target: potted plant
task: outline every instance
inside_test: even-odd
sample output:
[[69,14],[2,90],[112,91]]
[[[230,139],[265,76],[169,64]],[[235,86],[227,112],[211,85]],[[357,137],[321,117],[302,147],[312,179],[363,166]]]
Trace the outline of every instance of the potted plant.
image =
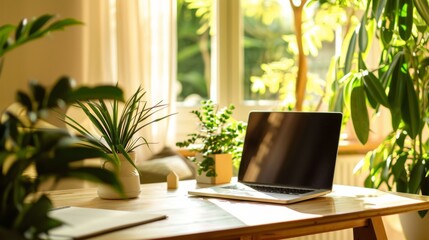
[[206,183],[217,184],[230,182],[233,172],[233,165],[238,167],[241,156],[241,151],[243,144],[243,136],[247,125],[243,122],[232,120],[232,114],[235,107],[232,105],[219,109],[217,105],[211,100],[203,100],[199,109],[190,112],[198,118],[198,133],[187,134],[190,138],[184,141],[176,143],[176,146],[188,149],[197,153],[195,157],[189,158],[196,163],[198,175],[196,180],[201,183]]
[[[427,0],[405,0],[403,1],[367,1],[360,23],[357,27],[350,32],[347,51],[343,56],[338,73],[344,76],[335,82],[338,91],[336,102],[341,103],[344,99],[343,110],[350,111],[353,124],[358,139],[363,143],[367,142],[370,129],[368,109],[378,111],[382,108],[389,109],[391,120],[391,131],[378,147],[367,154],[360,164],[361,169],[369,170],[369,174],[365,181],[365,186],[376,188],[384,186],[389,190],[417,194],[429,195],[429,139],[426,134],[428,126],[429,106],[429,53],[428,49],[429,35],[429,6]],[[373,42],[381,46],[376,66],[371,66],[366,61]],[[419,215],[424,216],[427,211],[422,211]]]
[[[4,110],[1,117],[0,130],[0,239],[40,239],[41,234],[45,234],[51,229],[59,226],[63,223],[48,216],[48,212],[52,207],[49,196],[43,193],[36,194],[40,186],[48,180],[53,179],[57,181],[66,178],[80,178],[108,184],[120,191],[121,187],[114,174],[104,169],[74,165],[86,159],[96,157],[109,158],[104,152],[80,144],[82,139],[69,134],[65,129],[55,128],[43,128],[39,127],[52,109],[64,108],[76,100],[86,100],[92,98],[108,98],[122,99],[122,91],[116,87],[108,86],[73,88],[73,81],[67,77],[61,77],[52,88],[48,88],[34,81],[30,82],[30,92],[17,91],[15,106],[19,107],[19,111]],[[44,15],[34,19],[21,21],[19,25],[6,25],[0,26],[0,60],[9,51],[27,42],[42,37],[46,34],[69,26],[79,24],[77,20],[69,19],[58,20],[51,23],[53,15]],[[30,168],[35,168],[35,177],[27,174]]]
[[[147,102],[143,100],[146,93],[140,86],[131,97],[122,105],[115,99],[110,102],[105,101],[104,99],[85,101],[78,101],[76,105],[88,118],[97,131],[92,132],[80,123],[69,116],[65,115],[65,123],[84,136],[86,141],[92,146],[106,153],[111,154],[113,159],[116,161],[120,168],[115,168],[116,165],[102,159],[102,167],[107,169],[116,171],[124,189],[125,197],[130,198],[137,197],[140,193],[140,179],[138,170],[135,164],[135,154],[134,150],[141,145],[149,145],[148,141],[142,136],[138,136],[138,133],[144,128],[154,123],[163,120],[171,115],[168,115],[154,118],[153,115],[167,107],[167,105],[159,102],[152,106],[148,106]],[[98,189],[98,193],[101,198],[110,199],[118,199],[122,198],[111,186],[100,185]]]

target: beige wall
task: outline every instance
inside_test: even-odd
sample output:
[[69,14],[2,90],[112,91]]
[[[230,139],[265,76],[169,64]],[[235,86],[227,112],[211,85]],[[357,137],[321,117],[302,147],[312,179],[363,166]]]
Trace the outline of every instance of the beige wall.
[[[31,79],[35,79],[44,84],[48,85],[52,83],[59,77],[63,75],[71,76],[80,82],[83,76],[83,63],[82,59],[83,53],[83,36],[84,26],[74,26],[62,31],[56,32],[43,38],[16,49],[5,55],[5,62],[3,67],[3,71],[0,76],[0,110],[2,110],[13,102],[16,90],[21,89],[27,90],[27,82]],[[62,18],[67,18],[71,17],[82,21],[83,10],[82,9],[83,0],[0,0],[0,25],[9,24],[17,25],[22,18],[30,18],[39,16],[47,13],[56,15]]]

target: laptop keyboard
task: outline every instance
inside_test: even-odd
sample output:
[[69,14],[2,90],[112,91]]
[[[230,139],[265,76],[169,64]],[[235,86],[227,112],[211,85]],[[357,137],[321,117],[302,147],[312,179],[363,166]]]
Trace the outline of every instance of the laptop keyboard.
[[262,192],[278,193],[287,194],[303,194],[309,192],[313,190],[303,189],[289,188],[283,187],[265,186],[253,185],[249,187]]
[[[301,194],[307,193],[313,191],[311,190],[305,189],[301,189],[282,187],[267,186],[253,185],[247,185],[250,187],[258,191],[263,192],[275,193],[290,194],[296,195]],[[243,190],[243,189],[236,186],[237,185],[233,185],[231,186],[226,186],[222,188],[225,188],[230,189]]]

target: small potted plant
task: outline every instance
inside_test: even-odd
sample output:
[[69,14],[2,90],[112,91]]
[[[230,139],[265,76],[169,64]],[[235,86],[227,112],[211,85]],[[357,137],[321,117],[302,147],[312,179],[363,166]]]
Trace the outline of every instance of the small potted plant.
[[[113,159],[117,162],[118,168],[111,162],[102,160],[102,167],[116,172],[124,190],[125,197],[130,198],[136,198],[140,193],[140,178],[139,173],[135,164],[135,154],[134,150],[141,145],[149,145],[148,141],[142,136],[137,136],[139,131],[151,124],[164,119],[170,116],[153,117],[153,115],[168,106],[159,102],[152,106],[148,106],[148,103],[142,99],[146,93],[140,86],[137,90],[122,106],[119,101],[115,100],[108,102],[102,99],[82,102],[77,102],[76,106],[82,110],[96,129],[96,133],[92,132],[70,116],[65,115],[65,123],[82,135],[86,137],[88,144],[92,146],[112,155]],[[100,185],[98,189],[98,193],[101,198],[110,199],[117,199],[124,198],[115,191],[110,186]]]
[[200,109],[191,111],[191,113],[195,115],[199,121],[198,125],[199,129],[197,133],[187,134],[190,138],[184,141],[176,143],[176,146],[188,149],[197,153],[195,157],[190,158],[197,166],[197,182],[202,183],[218,184],[230,182],[233,170],[233,165],[237,167],[241,157],[241,151],[243,144],[243,136],[247,126],[244,122],[236,121],[232,118],[232,114],[235,107],[230,105],[221,109],[211,100],[202,100]]

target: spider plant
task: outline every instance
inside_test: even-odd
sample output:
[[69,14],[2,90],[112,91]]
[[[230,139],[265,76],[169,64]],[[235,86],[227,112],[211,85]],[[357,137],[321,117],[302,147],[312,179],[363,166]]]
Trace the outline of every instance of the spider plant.
[[65,123],[82,135],[87,137],[89,143],[107,153],[111,153],[119,165],[118,154],[123,154],[130,164],[136,167],[135,163],[133,162],[128,153],[132,152],[138,147],[142,145],[149,146],[150,143],[142,136],[137,136],[139,131],[148,126],[154,123],[162,120],[170,116],[171,114],[158,117],[152,117],[157,113],[167,107],[167,103],[163,105],[161,101],[152,106],[148,106],[148,102],[143,99],[146,93],[141,86],[122,106],[118,100],[113,100],[109,103],[103,99],[87,101],[81,101],[77,102],[76,106],[81,109],[88,118],[100,135],[98,136],[89,130],[70,116],[65,115]]

